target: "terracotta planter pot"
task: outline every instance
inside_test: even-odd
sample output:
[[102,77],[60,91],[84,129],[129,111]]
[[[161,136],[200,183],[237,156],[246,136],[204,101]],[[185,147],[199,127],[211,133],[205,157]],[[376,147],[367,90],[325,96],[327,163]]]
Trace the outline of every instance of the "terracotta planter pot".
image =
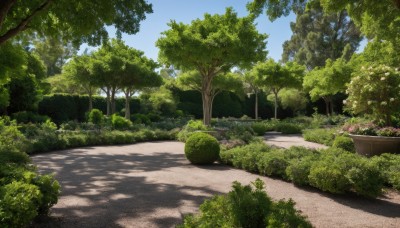
[[350,134],[349,136],[352,138],[355,145],[356,151],[358,154],[363,155],[369,157],[376,155],[379,155],[383,153],[391,153],[400,154],[400,137],[391,137],[377,136],[355,135]]

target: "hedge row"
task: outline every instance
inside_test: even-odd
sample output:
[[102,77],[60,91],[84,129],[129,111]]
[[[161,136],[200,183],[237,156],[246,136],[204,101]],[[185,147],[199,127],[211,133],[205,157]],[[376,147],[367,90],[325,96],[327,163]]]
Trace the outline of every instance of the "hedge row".
[[37,153],[55,150],[86,146],[105,145],[130,144],[146,141],[169,140],[175,139],[178,132],[174,131],[156,130],[142,129],[134,131],[106,130],[93,130],[63,131],[57,131],[57,126],[53,123],[49,121],[41,124],[29,124],[21,125],[20,128],[26,138],[19,141],[24,140],[25,151],[29,153]]
[[[88,110],[89,104],[89,100],[88,96],[84,95],[55,94],[44,96],[42,101],[39,104],[38,110],[39,114],[49,116],[54,122],[58,124],[71,120],[76,120],[83,123],[86,119],[85,115]],[[104,114],[107,111],[106,98],[98,96],[93,96],[93,108],[100,109]],[[138,113],[140,110],[140,100],[135,98],[131,98],[130,108],[131,114]],[[116,98],[116,109],[119,113],[125,106],[125,98]]]
[[400,190],[400,156],[396,155],[386,155],[370,159],[336,148],[331,148],[326,150],[320,151],[313,150],[301,147],[293,147],[289,149],[275,149],[268,146],[263,143],[254,143],[248,145],[227,150],[220,153],[221,160],[226,164],[239,168],[269,176],[274,176],[289,180],[298,185],[310,185],[327,192],[336,193],[354,192],[360,195],[370,197],[376,197],[380,195],[385,183]]

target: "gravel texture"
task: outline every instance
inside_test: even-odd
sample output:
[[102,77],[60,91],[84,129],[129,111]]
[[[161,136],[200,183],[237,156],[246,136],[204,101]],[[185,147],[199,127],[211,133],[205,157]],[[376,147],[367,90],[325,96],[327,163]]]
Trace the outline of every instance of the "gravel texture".
[[184,157],[184,143],[172,142],[154,142],[120,146],[90,147],[59,151],[37,155],[32,158],[42,173],[54,172],[62,187],[62,193],[58,203],[52,208],[50,217],[37,222],[34,226],[41,227],[172,227],[181,222],[184,214],[197,212],[200,204],[207,198],[214,194],[226,193],[230,190],[232,182],[236,180],[247,185],[258,177],[265,181],[268,194],[275,199],[291,198],[297,203],[296,207],[306,215],[315,227],[400,227],[400,194],[396,192],[388,192],[383,198],[375,199],[367,199],[353,195],[339,196],[322,192],[312,188],[299,188],[290,183],[283,181],[260,176],[219,164],[208,166],[193,166]]

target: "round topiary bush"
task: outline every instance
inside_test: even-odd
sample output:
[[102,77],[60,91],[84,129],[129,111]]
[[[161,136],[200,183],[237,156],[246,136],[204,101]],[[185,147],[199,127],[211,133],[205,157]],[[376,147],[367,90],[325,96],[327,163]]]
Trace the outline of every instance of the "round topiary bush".
[[217,139],[210,135],[200,132],[198,132],[191,135],[187,140],[185,144],[185,154],[187,159],[193,164],[211,164],[216,161],[219,157],[220,148]]

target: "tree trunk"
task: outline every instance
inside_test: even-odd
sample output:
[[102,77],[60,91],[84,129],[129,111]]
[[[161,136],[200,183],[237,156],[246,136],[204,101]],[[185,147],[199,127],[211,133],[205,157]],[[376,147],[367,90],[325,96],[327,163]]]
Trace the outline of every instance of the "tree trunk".
[[277,114],[278,100],[278,95],[277,97],[278,93],[278,92],[275,91],[273,92],[275,96],[274,103],[274,107],[275,105],[274,110],[274,118],[277,119]]
[[202,89],[201,94],[202,92],[203,112],[203,121],[204,125],[209,126],[211,125],[212,103],[213,98],[212,87],[212,80],[214,76],[213,74],[209,73],[205,75],[202,75]]
[[110,95],[110,91],[108,88],[106,92],[107,108],[107,116],[110,116],[111,114],[111,106]]
[[111,114],[114,114],[116,110],[115,98],[116,90],[114,89],[112,89],[111,94]]
[[129,120],[130,118],[130,92],[128,89],[125,93],[125,118]]
[[202,92],[203,110],[203,121],[204,125],[209,126],[210,126],[211,122],[211,118],[212,104],[212,99],[210,95],[205,92]]
[[258,93],[256,90],[255,95],[255,119],[258,120]]
[[327,97],[323,97],[323,99],[325,103],[326,111],[326,115],[329,116],[329,109],[330,111],[329,106],[329,101]]
[[92,93],[90,93],[88,94],[89,98],[89,112],[91,112],[93,108]]

